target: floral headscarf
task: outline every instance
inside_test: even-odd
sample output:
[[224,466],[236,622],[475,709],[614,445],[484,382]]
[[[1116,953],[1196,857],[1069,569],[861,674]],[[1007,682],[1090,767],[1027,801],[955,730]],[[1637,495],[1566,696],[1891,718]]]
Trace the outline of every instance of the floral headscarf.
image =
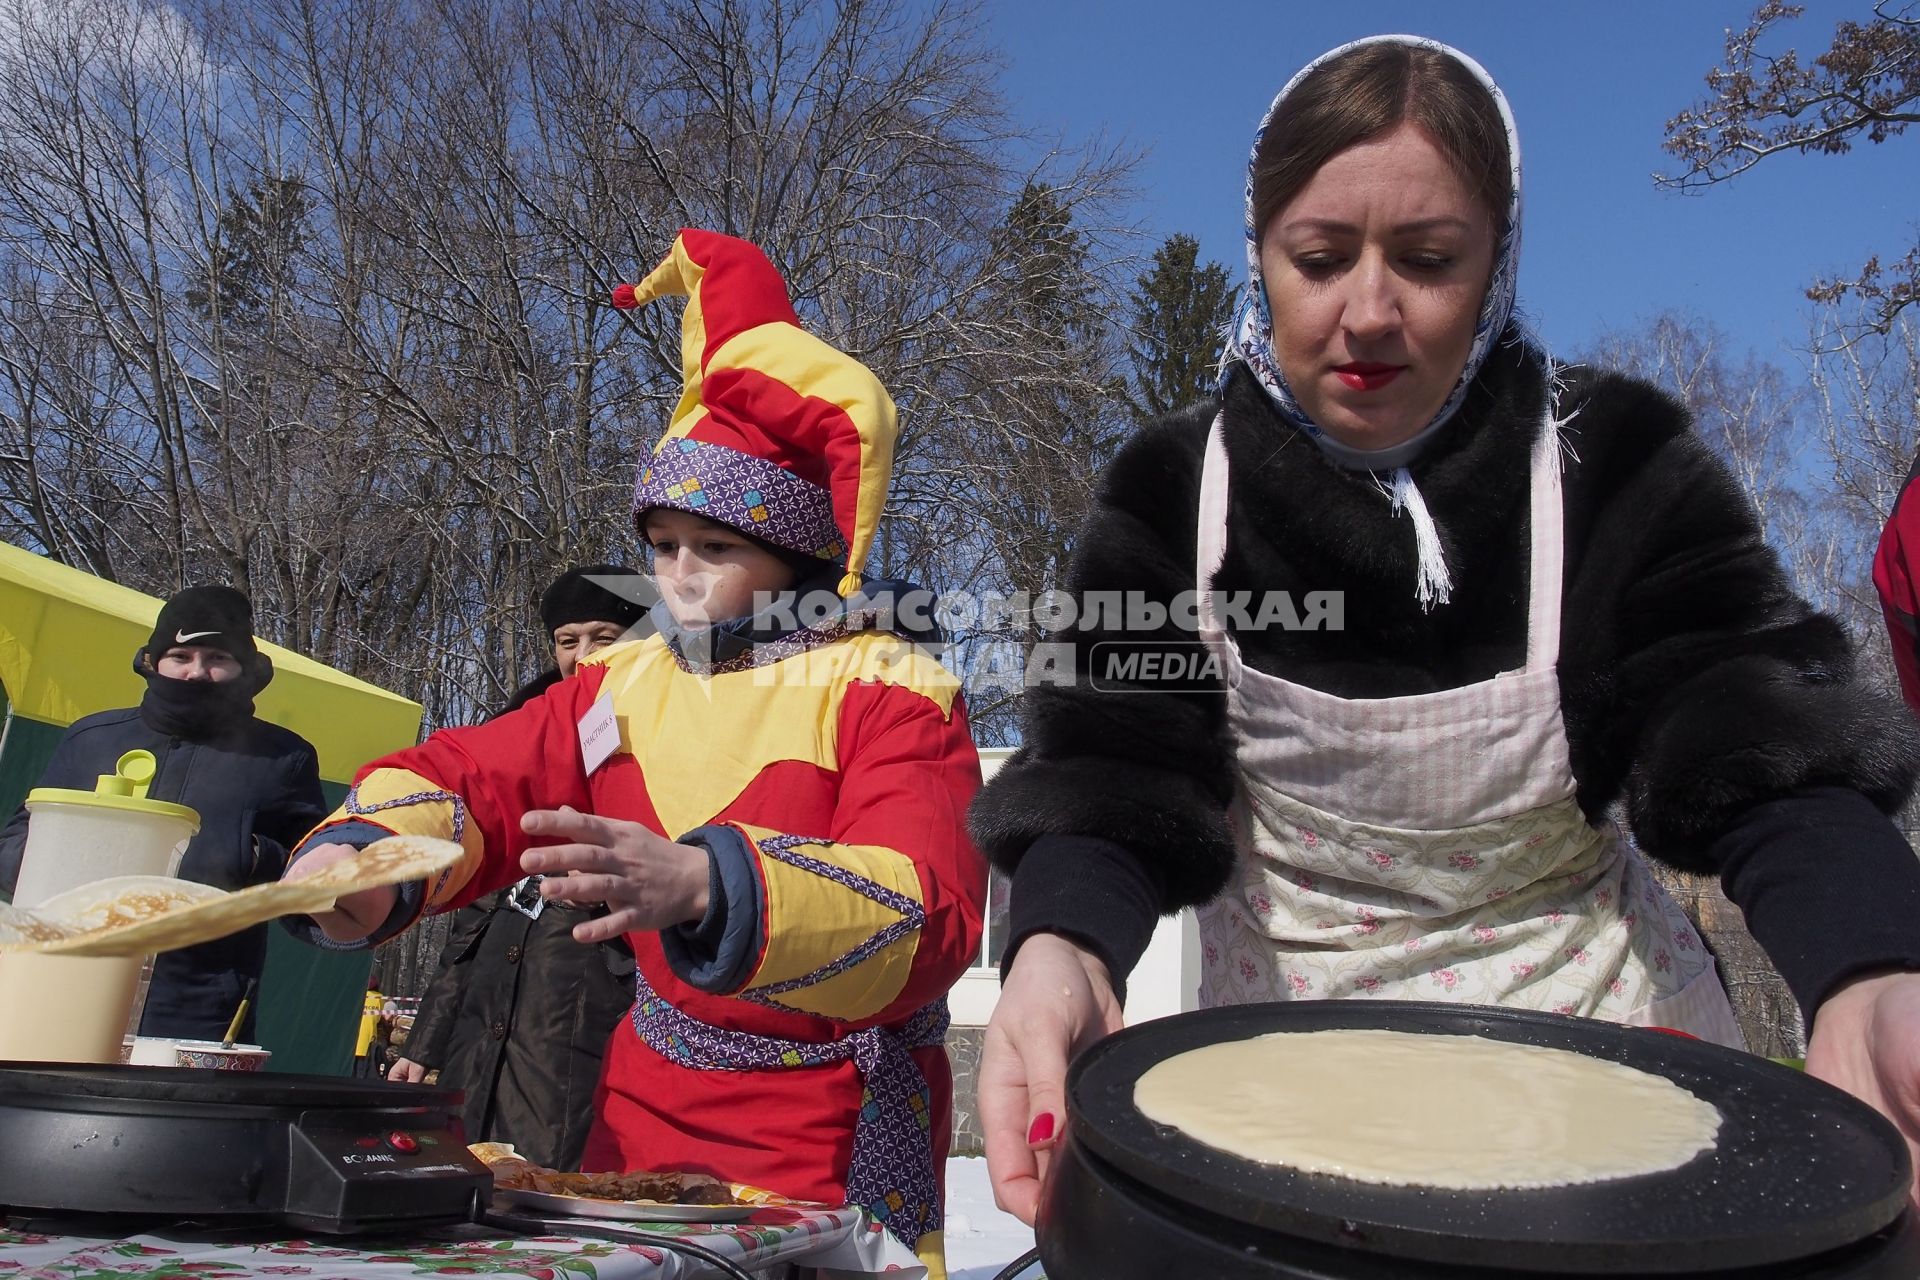
[[[1226,359],[1243,361],[1268,393],[1282,417],[1309,436],[1337,464],[1349,469],[1392,473],[1390,493],[1393,511],[1407,510],[1414,525],[1420,563],[1416,594],[1425,608],[1449,600],[1450,581],[1435,527],[1408,467],[1457,409],[1507,323],[1514,307],[1521,220],[1520,148],[1510,108],[1499,87],[1475,60],[1440,42],[1408,35],[1382,35],[1351,42],[1323,54],[1291,78],[1271,103],[1253,143],[1246,189],[1248,283],[1227,338]],[[1323,63],[1357,48],[1380,43],[1400,44],[1433,50],[1460,62],[1492,96],[1506,133],[1511,192],[1504,229],[1466,363],[1455,386],[1434,417],[1406,442],[1378,451],[1356,449],[1329,437],[1300,407],[1274,355],[1272,318],[1261,272],[1259,227],[1255,224],[1254,171],[1262,140],[1285,99]]]

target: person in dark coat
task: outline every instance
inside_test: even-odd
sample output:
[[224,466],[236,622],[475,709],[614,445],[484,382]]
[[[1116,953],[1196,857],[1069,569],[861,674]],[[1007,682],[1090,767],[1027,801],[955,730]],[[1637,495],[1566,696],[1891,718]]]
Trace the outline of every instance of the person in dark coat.
[[[230,891],[280,879],[291,848],[325,813],[315,750],[302,736],[253,716],[253,699],[273,678],[272,662],[256,648],[248,597],[229,586],[209,586],[184,589],[164,604],[149,642],[136,652],[133,666],[149,686],[139,706],[85,716],[66,730],[38,785],[88,791],[129,750],[152,752],[157,767],[146,798],[188,806],[199,814],[200,829],[185,851],[179,876]],[[266,963],[267,924],[221,939],[158,955],[140,1029],[142,1035],[191,1039],[222,1038],[250,980],[258,980]],[[11,896],[19,875],[30,817],[23,804],[0,833],[0,888]],[[255,1001],[238,1035],[253,1037]]]
[[[632,1004],[634,959],[623,938],[592,946],[573,941],[572,929],[599,911],[541,899],[537,875],[455,911],[437,967],[389,1080],[416,1082],[437,1068],[440,1085],[464,1090],[463,1119],[469,1140],[510,1143],[526,1158],[555,1169],[577,1169],[592,1120],[592,1102],[608,1037]],[[552,643],[554,666],[525,685],[499,714],[513,710],[573,673],[579,660],[617,641],[645,615],[645,607],[624,595],[625,583],[642,584],[645,578],[619,566],[595,565],[570,570],[546,589],[540,604],[541,621]]]

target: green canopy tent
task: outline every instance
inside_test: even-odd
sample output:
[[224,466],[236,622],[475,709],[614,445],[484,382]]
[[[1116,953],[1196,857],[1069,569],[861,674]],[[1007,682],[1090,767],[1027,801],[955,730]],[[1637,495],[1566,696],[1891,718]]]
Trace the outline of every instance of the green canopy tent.
[[[145,691],[130,662],[150,634],[163,601],[0,542],[0,681],[6,718],[0,733],[0,818],[12,813],[37,782],[65,727],[86,714],[136,704]],[[298,732],[315,746],[327,800],[338,804],[355,769],[369,760],[417,741],[422,706],[277,646],[261,643],[275,665],[275,678],[256,700],[258,716]],[[349,1067],[370,966],[368,953],[324,953],[274,929],[262,989],[257,1031],[275,1070],[343,1074]]]

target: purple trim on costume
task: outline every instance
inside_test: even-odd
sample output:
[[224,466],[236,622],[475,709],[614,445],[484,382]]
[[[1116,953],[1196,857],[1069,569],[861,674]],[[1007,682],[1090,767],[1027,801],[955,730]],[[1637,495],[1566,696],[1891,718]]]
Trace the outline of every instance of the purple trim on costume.
[[636,522],[648,508],[668,508],[702,516],[788,550],[832,561],[845,556],[846,544],[835,522],[830,492],[766,460],[720,445],[677,436],[666,441],[641,470],[632,508]]
[[924,927],[925,911],[921,903],[842,867],[793,851],[800,844],[831,846],[833,841],[782,834],[756,843],[760,853],[787,864],[823,877],[899,913],[902,917],[835,959],[804,975],[739,993],[742,998],[785,1011],[804,1012],[775,1001],[772,997],[819,983],[855,967],[875,953]]
[[[849,635],[880,626],[884,620],[884,611],[876,606],[864,609],[854,609],[826,620],[816,627],[801,627],[776,640],[756,644],[746,652],[720,662],[703,664],[687,657],[676,638],[668,636],[667,645],[679,668],[689,674],[714,676],[771,665],[791,657],[839,640]],[[902,644],[913,643],[902,638]]]
[[[450,802],[453,808],[452,840],[463,845],[467,818],[466,804],[462,797],[447,791],[418,792],[369,806],[362,806],[358,799],[358,783],[350,787],[343,806],[350,816],[365,817],[388,809],[438,801]],[[422,900],[422,907],[437,901],[458,863],[442,870]]]
[[910,1050],[943,1045],[950,1021],[944,998],[916,1010],[898,1030],[873,1025],[834,1041],[808,1043],[713,1026],[680,1011],[652,989],[643,972],[638,972],[631,1024],[640,1039],[662,1057],[688,1069],[734,1071],[782,1070],[854,1062],[863,1086],[846,1186],[849,1201],[866,1209],[909,1248],[943,1224],[933,1165],[931,1089]]

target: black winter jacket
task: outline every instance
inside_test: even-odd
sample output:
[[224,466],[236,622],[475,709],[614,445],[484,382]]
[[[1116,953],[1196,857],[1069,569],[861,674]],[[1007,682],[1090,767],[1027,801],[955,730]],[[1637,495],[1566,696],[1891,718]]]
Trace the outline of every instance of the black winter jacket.
[[[251,716],[235,720],[200,741],[170,735],[150,726],[137,707],[96,713],[75,722],[61,738],[38,786],[92,791],[99,775],[114,773],[119,757],[139,748],[154,753],[157,768],[147,798],[188,806],[198,813],[201,826],[185,852],[179,875],[229,891],[277,880],[284,873],[289,851],[325,814],[314,748],[298,734]],[[141,1025],[142,1035],[215,1040],[224,1035],[249,979],[259,979],[265,963],[269,925],[259,925],[229,937],[158,955]],[[0,885],[10,896],[18,876],[30,817],[23,805],[0,833]],[[251,1040],[255,1020],[251,1011],[239,1035]]]
[[453,912],[448,939],[403,1050],[406,1057],[440,1071],[439,1084],[464,1090],[463,1118],[469,1141],[510,1142],[524,1157],[551,1168],[577,1170],[592,1121],[593,1101],[608,1040],[634,1001],[634,959],[624,940],[586,946],[572,939],[571,928],[592,918],[596,912],[549,903],[535,920],[508,904],[509,888]]
[[[1855,677],[1854,653],[1841,625],[1796,598],[1740,490],[1673,401],[1648,385],[1606,372],[1564,369],[1566,551],[1559,680],[1580,805],[1594,823],[1621,807],[1640,847],[1674,867],[1716,874],[1809,1012],[1844,976],[1882,967],[1920,969],[1920,863],[1884,814],[1904,802],[1917,769],[1913,722],[1898,703]],[[1440,531],[1453,583],[1451,602],[1424,613],[1415,599],[1414,537],[1368,476],[1340,469],[1278,416],[1251,374],[1237,366],[1223,393],[1232,487],[1225,558],[1216,591],[1344,592],[1344,630],[1257,630],[1235,636],[1250,666],[1346,698],[1377,698],[1454,688],[1522,665],[1525,644],[1529,460],[1547,393],[1540,355],[1516,342],[1496,349],[1459,412],[1412,468]],[[1043,929],[1089,943],[1121,980],[1139,957],[1156,914],[1207,901],[1227,885],[1236,854],[1225,815],[1233,787],[1223,688],[1090,687],[1093,645],[1121,639],[1190,647],[1198,637],[1169,625],[1152,637],[1097,627],[1071,632],[1078,681],[1024,694],[1024,745],[979,796],[970,815],[975,840],[1013,881],[1011,943]],[[1067,576],[1071,593],[1138,591],[1163,604],[1193,587],[1198,486],[1213,402],[1145,427],[1108,467]]]

